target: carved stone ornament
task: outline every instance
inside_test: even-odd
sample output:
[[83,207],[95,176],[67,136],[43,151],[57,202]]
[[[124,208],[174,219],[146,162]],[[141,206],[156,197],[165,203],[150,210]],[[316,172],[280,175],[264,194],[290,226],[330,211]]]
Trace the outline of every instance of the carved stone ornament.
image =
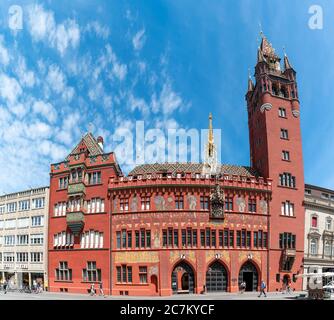
[[211,218],[217,218],[224,219],[224,212],[225,198],[224,193],[220,188],[219,184],[216,184],[210,197],[211,205],[211,210],[210,214]]
[[260,108],[261,113],[263,113],[265,110],[268,111],[272,109],[272,105],[270,103],[267,103],[263,104]]

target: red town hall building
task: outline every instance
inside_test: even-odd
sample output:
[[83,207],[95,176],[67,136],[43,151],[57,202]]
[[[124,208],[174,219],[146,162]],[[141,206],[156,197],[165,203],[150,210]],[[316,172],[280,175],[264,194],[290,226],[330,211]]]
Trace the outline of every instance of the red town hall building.
[[177,293],[195,293],[225,291],[230,292],[238,291],[241,282],[246,282],[246,290],[253,291],[258,290],[262,279],[266,281],[269,292],[279,290],[285,282],[292,281],[292,287],[298,290],[302,288],[302,281],[294,276],[302,271],[304,240],[304,183],[298,95],[295,72],[285,55],[283,71],[280,66],[280,58],[263,35],[255,69],[255,85],[249,77],[246,97],[249,125],[251,167],[217,164],[210,116],[210,128],[205,163],[179,163],[145,164],[135,167],[126,177],[122,172],[113,153],[104,153],[102,137],[95,139],[90,133],[86,134],[65,161],[51,166],[48,257],[49,291],[77,292],[86,293],[91,283],[102,282],[105,293],[115,295],[158,295],[167,296]]

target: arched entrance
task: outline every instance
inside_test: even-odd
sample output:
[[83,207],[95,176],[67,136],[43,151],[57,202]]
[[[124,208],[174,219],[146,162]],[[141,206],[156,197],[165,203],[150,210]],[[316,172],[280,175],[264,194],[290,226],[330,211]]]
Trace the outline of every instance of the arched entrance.
[[192,269],[188,263],[182,261],[175,266],[171,276],[171,282],[172,290],[174,294],[181,293],[194,293],[194,273]]
[[239,287],[242,282],[246,282],[246,291],[257,291],[258,287],[258,278],[259,280],[258,272],[256,268],[252,262],[248,261],[244,263],[240,270],[239,275]]
[[151,278],[151,283],[153,284],[154,288],[154,292],[157,293],[158,293],[158,280],[156,275],[152,275]]
[[206,274],[206,286],[207,292],[225,292],[227,291],[228,281],[228,277],[226,269],[223,265],[223,264],[218,261],[215,261],[210,265]]

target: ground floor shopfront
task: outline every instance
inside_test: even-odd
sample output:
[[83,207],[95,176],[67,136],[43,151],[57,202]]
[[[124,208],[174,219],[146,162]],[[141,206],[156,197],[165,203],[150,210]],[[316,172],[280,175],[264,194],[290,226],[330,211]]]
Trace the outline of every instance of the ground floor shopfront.
[[40,271],[40,272],[36,271],[30,272],[32,271],[15,271],[8,270],[4,271],[0,271],[0,280],[2,284],[6,280],[10,288],[19,289],[20,289],[26,286],[32,287],[33,285],[37,285],[38,283],[44,288],[46,284],[45,282],[46,278],[44,272]]

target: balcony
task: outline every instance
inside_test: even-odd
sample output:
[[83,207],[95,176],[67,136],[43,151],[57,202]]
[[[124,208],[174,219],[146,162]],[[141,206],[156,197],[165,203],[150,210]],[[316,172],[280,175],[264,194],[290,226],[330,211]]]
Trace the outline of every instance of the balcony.
[[280,266],[280,271],[283,272],[290,272],[295,261],[296,253],[296,249],[286,248],[282,250],[282,252]]
[[84,225],[84,213],[81,211],[78,211],[74,212],[67,212],[66,217],[67,225],[71,231],[75,236],[79,235]]
[[72,196],[76,196],[76,195],[80,196],[85,195],[86,190],[85,185],[83,182],[73,182],[68,185],[68,195]]

